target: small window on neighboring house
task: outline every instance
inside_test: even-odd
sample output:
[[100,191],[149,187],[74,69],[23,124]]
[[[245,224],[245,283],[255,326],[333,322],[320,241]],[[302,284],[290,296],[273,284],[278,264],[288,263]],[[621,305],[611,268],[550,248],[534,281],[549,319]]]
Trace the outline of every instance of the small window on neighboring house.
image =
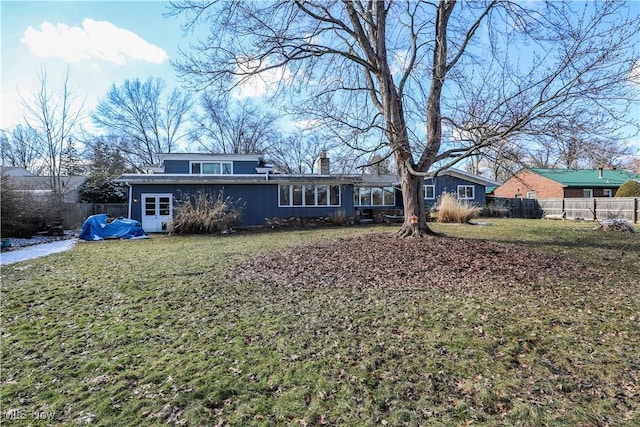
[[613,197],[613,193],[612,189],[604,189],[603,192],[603,196],[606,197]]
[[536,192],[534,191],[528,191],[526,195],[527,199],[536,199]]
[[474,198],[474,186],[470,185],[460,185],[456,188],[458,188],[458,199],[465,200],[473,200]]
[[435,186],[433,185],[424,185],[424,198],[427,199],[435,199]]
[[583,189],[583,197],[586,198],[592,198],[593,196],[593,190],[591,189]]

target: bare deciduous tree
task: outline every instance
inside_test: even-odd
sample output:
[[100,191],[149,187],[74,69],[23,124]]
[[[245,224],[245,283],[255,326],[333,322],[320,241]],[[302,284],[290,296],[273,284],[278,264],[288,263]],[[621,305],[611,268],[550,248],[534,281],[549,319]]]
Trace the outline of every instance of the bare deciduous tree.
[[0,150],[3,166],[21,167],[38,176],[44,170],[44,163],[41,152],[37,145],[37,135],[33,129],[22,124],[19,124],[9,131],[1,131],[0,138]]
[[194,120],[197,124],[190,138],[206,151],[216,153],[251,154],[261,154],[268,150],[269,148],[279,136],[276,123],[278,118],[273,114],[263,110],[245,100],[236,104],[229,104],[226,99],[217,97],[209,92],[205,92],[201,95],[200,102],[203,113],[196,116]]
[[176,89],[172,90],[167,97],[163,96],[167,84],[160,78],[148,78],[144,83],[139,80],[125,80],[121,86],[113,85],[104,99],[102,99],[91,116],[97,126],[118,141],[119,149],[128,156],[131,163],[137,166],[155,163],[157,153],[168,153],[173,151],[178,141],[186,135],[184,129],[187,115],[192,105],[191,96]]
[[[586,132],[613,130],[626,117],[638,91],[627,83],[637,57],[635,46],[640,28],[639,14],[624,2],[542,2],[488,1],[458,2],[454,0],[424,1],[292,1],[254,2],[236,1],[203,3],[189,0],[172,2],[172,13],[187,15],[187,30],[203,23],[212,29],[208,36],[183,56],[183,61],[174,64],[179,72],[196,86],[225,88],[258,78],[279,78],[278,93],[294,93],[303,100],[299,103],[319,120],[332,121],[335,129],[348,129],[353,136],[372,131],[382,131],[394,156],[403,191],[405,221],[398,233],[403,237],[431,233],[426,223],[421,179],[433,170],[447,167],[505,140],[549,135],[559,124]],[[416,225],[409,220],[414,213],[420,217]]]
[[31,99],[22,99],[25,112],[26,125],[33,133],[35,143],[32,148],[41,153],[41,158],[45,165],[44,170],[51,179],[51,188],[54,194],[61,202],[64,192],[64,185],[63,174],[65,170],[64,157],[64,149],[65,145],[75,132],[83,111],[83,103],[78,104],[77,99],[69,84],[69,72],[65,75],[61,87],[56,90],[51,88],[47,79],[46,69],[39,74],[40,88],[38,92],[32,93]]

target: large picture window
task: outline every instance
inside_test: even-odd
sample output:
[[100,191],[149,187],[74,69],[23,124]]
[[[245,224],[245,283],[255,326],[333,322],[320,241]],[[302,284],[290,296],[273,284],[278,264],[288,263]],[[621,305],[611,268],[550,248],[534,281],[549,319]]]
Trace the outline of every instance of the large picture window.
[[204,174],[221,175],[232,174],[232,162],[191,162],[191,174]]
[[340,185],[321,185],[305,184],[303,185],[279,185],[279,206],[340,206]]
[[471,200],[475,199],[474,188],[476,188],[472,185],[460,185],[457,187],[458,191],[458,199],[463,200]]
[[395,206],[395,194],[393,186],[385,187],[372,187],[368,186],[358,187],[354,187],[354,206]]

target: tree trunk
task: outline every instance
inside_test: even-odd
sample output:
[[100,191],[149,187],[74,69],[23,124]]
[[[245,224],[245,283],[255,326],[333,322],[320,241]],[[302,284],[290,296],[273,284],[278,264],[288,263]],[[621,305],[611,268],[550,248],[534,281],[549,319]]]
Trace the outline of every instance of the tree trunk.
[[412,175],[404,162],[399,164],[398,170],[400,175],[404,209],[404,222],[400,229],[395,233],[400,237],[422,237],[426,235],[439,235],[428,227],[424,201],[423,176]]

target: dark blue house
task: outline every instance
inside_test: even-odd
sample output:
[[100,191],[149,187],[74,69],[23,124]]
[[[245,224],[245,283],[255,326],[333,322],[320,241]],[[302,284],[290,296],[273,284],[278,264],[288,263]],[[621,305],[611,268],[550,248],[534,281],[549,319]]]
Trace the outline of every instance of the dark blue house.
[[210,194],[216,197],[220,194],[245,206],[239,226],[264,225],[267,218],[309,218],[326,217],[342,209],[349,217],[354,216],[353,197],[353,186],[360,176],[328,174],[328,158],[320,159],[327,164],[321,174],[294,175],[276,173],[271,165],[265,162],[262,155],[249,155],[187,153],[173,153],[159,155],[159,164],[148,168],[149,174],[123,174],[116,180],[129,186],[129,217],[141,222],[144,230],[150,232],[166,232],[173,218],[174,206],[185,198],[202,193]]
[[[239,226],[263,225],[271,218],[312,218],[327,217],[341,210],[349,217],[362,216],[366,217],[375,211],[402,214],[402,198],[397,177],[347,174],[330,174],[329,161],[325,154],[319,161],[319,174],[280,174],[260,155],[185,153],[160,154],[158,164],[149,167],[147,174],[123,174],[116,180],[129,186],[129,217],[141,222],[144,230],[148,232],[166,232],[172,220],[176,204],[188,197],[203,193],[212,194],[215,198],[220,194],[245,206]],[[455,192],[464,199],[480,204],[484,203],[485,185],[473,175],[464,173],[448,173],[425,181],[425,196],[429,208],[443,190]]]
[[427,210],[436,207],[442,194],[447,193],[451,193],[459,200],[464,201],[479,206],[484,206],[486,202],[487,189],[494,188],[502,183],[490,179],[461,170],[453,168],[449,168],[440,173],[437,177],[426,178],[424,185],[425,203]]

